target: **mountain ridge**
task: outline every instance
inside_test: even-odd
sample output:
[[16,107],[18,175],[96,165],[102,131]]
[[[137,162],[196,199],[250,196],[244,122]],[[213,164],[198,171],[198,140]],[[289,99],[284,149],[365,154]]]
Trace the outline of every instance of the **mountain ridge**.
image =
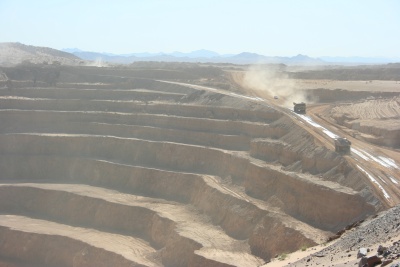
[[242,52],[238,54],[220,54],[210,50],[202,49],[189,52],[183,52],[175,51],[171,53],[155,53],[143,52],[139,53],[117,54],[102,52],[85,51],[78,48],[67,48],[60,50],[47,47],[43,47],[28,45],[16,42],[5,42],[0,44],[0,65],[13,65],[28,61],[35,64],[45,62],[49,63],[56,62],[63,64],[71,65],[81,64],[83,60],[101,62],[107,62],[117,64],[129,64],[142,61],[155,62],[177,62],[200,63],[213,63],[250,64],[273,64],[321,66],[322,65],[369,65],[393,63],[400,62],[400,58],[347,57],[333,57],[327,56],[316,58],[301,54],[292,57],[272,56],[267,56],[251,52]]
[[83,51],[78,49],[79,51],[73,52],[74,49],[63,49],[63,51],[72,51],[73,54],[85,60],[101,60],[110,62],[127,64],[139,61],[161,61],[172,62],[176,61],[185,62],[214,63],[250,64],[254,64],[258,63],[265,64],[309,65],[327,65],[336,64],[340,65],[377,64],[383,64],[400,62],[400,57],[389,58],[385,57],[363,57],[355,56],[349,57],[333,56],[311,57],[306,55],[300,54],[293,56],[267,56],[251,52],[243,52],[236,54],[220,54],[210,50],[202,49],[189,52],[183,52],[175,51],[171,53],[165,53],[161,52],[157,53],[141,52],[143,53],[115,54],[100,52]]
[[183,62],[218,63],[249,64],[261,63],[266,64],[286,64],[290,65],[294,64],[319,65],[327,64],[319,58],[314,58],[303,55],[299,55],[292,57],[280,57],[266,56],[255,53],[248,52],[244,52],[237,54],[227,54],[223,55],[209,50],[198,50],[187,53],[179,52],[176,51],[171,53],[148,53],[114,54],[78,50],[74,49],[63,49],[63,51],[72,51],[72,54],[80,58],[93,61],[97,60],[106,61],[112,63],[118,63],[127,64],[139,61],[157,61],[174,62],[178,61]]

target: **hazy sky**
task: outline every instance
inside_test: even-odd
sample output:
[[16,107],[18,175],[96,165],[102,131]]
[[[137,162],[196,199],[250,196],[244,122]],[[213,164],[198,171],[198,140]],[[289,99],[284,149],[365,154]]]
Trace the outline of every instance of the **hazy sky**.
[[315,57],[320,56],[369,56],[400,57],[400,0],[219,0],[64,0],[0,0],[0,42],[19,42],[30,45],[46,46],[58,49],[74,47],[89,51],[119,53],[146,52],[171,52],[175,51],[188,52],[200,49],[212,50],[222,54],[229,53],[252,52],[272,56],[293,56],[299,54],[304,54]]

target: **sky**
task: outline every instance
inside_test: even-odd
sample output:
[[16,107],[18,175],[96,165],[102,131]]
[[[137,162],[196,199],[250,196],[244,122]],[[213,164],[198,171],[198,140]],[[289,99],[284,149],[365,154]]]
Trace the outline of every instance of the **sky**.
[[250,52],[270,56],[293,56],[300,54],[316,57],[325,56],[400,57],[400,0],[237,0],[46,0],[0,0],[0,42],[18,42],[29,45],[52,47],[56,49],[77,48],[86,51],[105,52],[118,54],[146,52],[189,52],[202,49],[212,50],[221,54],[235,54],[243,52]]

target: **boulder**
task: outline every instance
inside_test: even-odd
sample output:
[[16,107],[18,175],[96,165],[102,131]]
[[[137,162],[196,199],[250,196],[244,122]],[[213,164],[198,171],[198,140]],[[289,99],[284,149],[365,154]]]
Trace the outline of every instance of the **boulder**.
[[373,256],[369,257],[363,256],[359,262],[358,266],[361,267],[372,267],[378,264],[382,263],[381,258],[380,258],[377,256]]
[[368,257],[367,260],[367,265],[368,267],[372,267],[378,264],[381,264],[382,262],[381,258],[377,257],[379,256],[373,255],[375,256]]
[[359,262],[358,265],[358,267],[363,267],[367,266],[367,257],[363,256]]
[[386,250],[387,252],[387,248],[381,245],[380,244],[377,250],[378,254],[378,255],[382,255]]
[[357,258],[361,258],[366,256],[367,254],[367,249],[365,248],[360,248],[357,254]]

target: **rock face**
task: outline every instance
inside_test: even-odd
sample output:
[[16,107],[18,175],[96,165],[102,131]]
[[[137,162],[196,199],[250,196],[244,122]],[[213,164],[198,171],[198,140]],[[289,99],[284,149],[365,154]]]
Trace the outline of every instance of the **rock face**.
[[[0,213],[0,264],[58,266],[258,266],[276,255],[323,242],[334,232],[375,212],[379,203],[364,181],[343,157],[316,144],[312,136],[283,114],[265,105],[237,96],[227,96],[222,93],[201,91],[188,87],[138,78],[110,79],[107,87],[102,83],[97,84],[91,68],[81,68],[78,76],[75,69],[64,69],[60,76],[70,80],[57,87],[39,87],[0,89]],[[105,76],[126,77],[130,74],[126,69],[101,69],[100,79]],[[82,88],[82,77],[92,77],[86,88]],[[74,76],[80,85],[75,87]]]

